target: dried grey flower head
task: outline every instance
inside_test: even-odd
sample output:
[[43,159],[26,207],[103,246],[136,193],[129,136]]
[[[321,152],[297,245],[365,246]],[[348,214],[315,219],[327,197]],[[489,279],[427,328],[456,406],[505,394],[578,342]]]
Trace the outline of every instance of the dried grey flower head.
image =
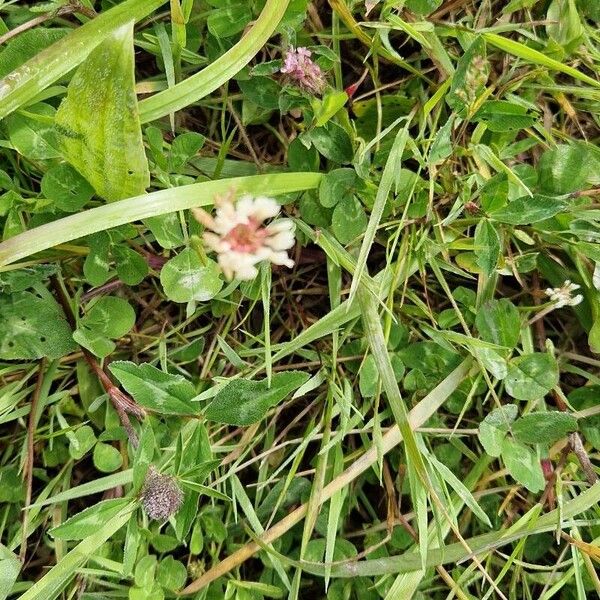
[[149,517],[156,520],[165,520],[176,513],[179,509],[183,501],[183,493],[174,478],[168,475],[159,473],[154,466],[150,466],[147,473],[141,495],[142,506]]

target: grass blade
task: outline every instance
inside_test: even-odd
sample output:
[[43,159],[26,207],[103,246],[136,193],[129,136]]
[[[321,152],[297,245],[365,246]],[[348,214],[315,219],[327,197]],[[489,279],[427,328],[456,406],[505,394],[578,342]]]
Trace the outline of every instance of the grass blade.
[[128,521],[132,513],[133,504],[129,504],[122,509],[113,519],[96,533],[86,538],[75,547],[43,577],[21,596],[20,600],[52,600],[58,596],[63,588],[76,574],[80,567],[86,563],[90,556]]
[[215,195],[224,193],[233,187],[239,192],[276,195],[316,188],[321,178],[320,173],[285,173],[281,174],[250,176],[205,182],[158,191],[130,198],[78,213],[32,229],[0,243],[0,266],[5,266],[36,253],[96,232],[146,218],[165,214],[198,206],[206,206],[211,204]]
[[141,123],[154,120],[187,106],[211,93],[237,74],[257,53],[263,47],[278,25],[288,6],[290,0],[268,0],[261,13],[249,32],[232,48],[215,61],[198,73],[168,89],[140,102],[139,109]]
[[508,53],[523,59],[528,62],[556,71],[563,73],[597,88],[600,88],[600,82],[588,76],[576,69],[549,57],[544,54],[521,43],[490,32],[482,33],[485,40],[492,45]]

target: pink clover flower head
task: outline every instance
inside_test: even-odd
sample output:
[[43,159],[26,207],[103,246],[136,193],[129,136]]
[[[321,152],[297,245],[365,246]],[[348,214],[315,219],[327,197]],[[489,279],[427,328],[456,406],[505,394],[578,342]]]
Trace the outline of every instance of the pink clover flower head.
[[321,69],[311,58],[312,52],[304,47],[300,47],[296,48],[290,47],[285,54],[284,64],[280,71],[285,74],[290,81],[309,92],[316,94],[320,94],[324,89],[326,84],[325,77]]

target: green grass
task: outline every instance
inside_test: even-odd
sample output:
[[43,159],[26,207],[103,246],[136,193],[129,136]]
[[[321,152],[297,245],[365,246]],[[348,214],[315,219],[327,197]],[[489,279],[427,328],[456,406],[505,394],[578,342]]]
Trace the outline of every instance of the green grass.
[[[599,595],[600,473],[600,148],[600,9],[586,0],[515,0],[511,2],[236,0],[57,2],[0,2],[0,538],[0,599],[236,599],[584,599]],[[296,239],[287,251],[294,267],[259,262],[244,282],[225,275],[249,273],[240,256],[228,264],[204,235],[215,206],[244,195],[275,197]],[[310,48],[309,72],[295,78],[289,51]],[[244,225],[226,238],[246,243]]]

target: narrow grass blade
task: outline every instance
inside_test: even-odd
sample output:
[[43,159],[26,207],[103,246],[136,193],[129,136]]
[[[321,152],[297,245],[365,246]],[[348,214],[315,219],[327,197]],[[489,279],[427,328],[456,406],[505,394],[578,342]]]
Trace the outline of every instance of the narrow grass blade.
[[386,203],[394,181],[400,169],[402,155],[408,139],[408,128],[412,119],[408,118],[405,127],[398,131],[395,138],[381,178],[367,227],[363,239],[354,274],[349,298],[351,302],[354,298],[362,275],[365,269],[369,253],[385,208]]
[[492,45],[508,53],[523,59],[528,62],[542,66],[563,73],[597,88],[600,88],[600,82],[574,68],[549,57],[544,54],[521,43],[504,37],[497,34],[487,32],[482,34],[486,41]]
[[[415,553],[409,552],[387,558],[383,558],[350,563],[333,565],[332,570],[332,576],[345,578],[360,577],[376,577],[393,573],[407,573],[420,570],[421,566],[420,557]],[[480,555],[528,536],[554,530],[557,522],[559,511],[555,509],[539,517],[534,527],[521,529],[508,533],[502,530],[473,537],[466,540],[474,553]],[[440,548],[430,549],[426,563],[427,568],[445,564],[454,565],[458,562],[471,558],[461,542],[456,542]],[[576,516],[594,507],[600,500],[600,483],[598,483],[564,505],[563,522],[571,520]],[[325,566],[312,563],[299,563],[305,571],[323,576],[325,572]]]
[[201,71],[168,89],[142,101],[139,106],[141,123],[154,120],[185,107],[208,95],[237,74],[264,46],[283,16],[290,0],[267,0],[262,12],[248,33],[232,48],[215,61]]
[[76,575],[78,571],[97,550],[128,521],[132,513],[134,505],[130,504],[125,507],[107,524],[96,533],[84,539],[58,562],[53,568],[20,597],[20,600],[52,600],[58,596],[65,585]]
[[222,194],[233,187],[237,192],[260,193],[276,195],[316,188],[322,176],[318,173],[285,173],[280,174],[249,176],[205,182],[163,190],[130,198],[71,215],[50,223],[32,229],[0,243],[0,266],[4,266],[36,253],[90,234],[128,223],[193,207],[210,205],[215,195]]
[[0,120],[35,97],[46,88],[81,63],[98,44],[102,42],[109,33],[129,20],[139,21],[161,6],[167,0],[127,0],[84,24],[32,58],[0,81]]

